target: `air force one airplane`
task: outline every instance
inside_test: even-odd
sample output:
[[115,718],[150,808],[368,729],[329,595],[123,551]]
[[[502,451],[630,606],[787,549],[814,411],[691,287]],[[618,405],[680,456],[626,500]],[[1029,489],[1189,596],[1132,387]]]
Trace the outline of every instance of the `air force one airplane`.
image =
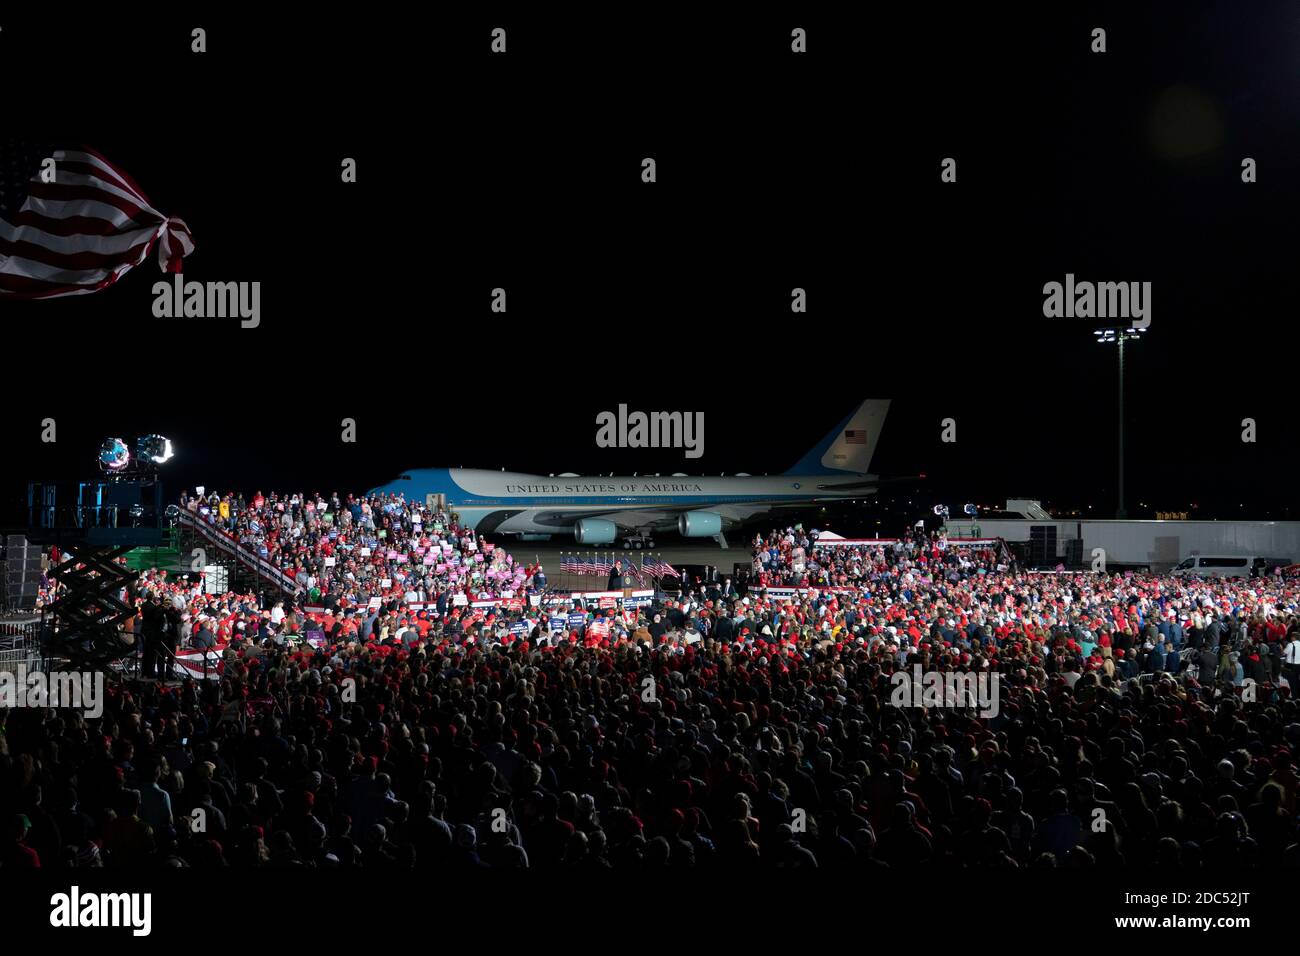
[[456,512],[463,522],[482,534],[518,535],[525,540],[545,540],[556,534],[571,534],[579,545],[640,545],[655,533],[674,528],[687,538],[712,538],[725,547],[725,532],[773,509],[863,497],[875,493],[883,485],[916,479],[882,479],[868,472],[890,401],[866,400],[786,473],[778,476],[689,477],[681,474],[596,477],[567,474],[547,476],[474,469],[417,469],[375,489],[370,494],[399,494]]

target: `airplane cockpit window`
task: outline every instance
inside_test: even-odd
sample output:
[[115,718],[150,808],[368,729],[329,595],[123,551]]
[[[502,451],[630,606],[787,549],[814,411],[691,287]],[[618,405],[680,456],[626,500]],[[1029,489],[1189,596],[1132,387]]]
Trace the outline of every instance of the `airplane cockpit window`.
[[411,475],[407,474],[402,474],[404,475],[400,475],[398,480],[408,480],[406,481],[412,480]]

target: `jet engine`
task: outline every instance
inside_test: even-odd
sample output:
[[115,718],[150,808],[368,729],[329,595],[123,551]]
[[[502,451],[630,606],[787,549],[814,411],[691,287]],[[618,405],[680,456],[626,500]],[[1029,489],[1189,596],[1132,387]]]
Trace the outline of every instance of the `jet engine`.
[[711,537],[722,533],[722,519],[720,515],[710,512],[699,511],[683,513],[678,520],[678,531],[684,537]]
[[617,528],[614,522],[608,520],[591,518],[582,518],[575,523],[573,532],[576,543],[584,545],[606,545],[611,544],[617,539]]

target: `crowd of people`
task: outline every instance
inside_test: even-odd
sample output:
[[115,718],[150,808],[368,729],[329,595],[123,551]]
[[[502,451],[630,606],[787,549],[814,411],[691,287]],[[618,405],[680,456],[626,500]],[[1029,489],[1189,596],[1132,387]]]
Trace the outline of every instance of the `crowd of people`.
[[396,495],[349,496],[311,494],[265,495],[259,490],[249,500],[238,494],[183,494],[181,504],[190,514],[205,520],[293,578],[305,603],[317,604],[325,594],[354,603],[376,596],[400,597],[409,602],[428,602],[459,591],[470,598],[487,599],[518,592],[527,587],[536,569],[516,564],[512,555],[485,542],[446,510]]
[[[293,583],[293,595],[301,605],[360,605],[372,598],[399,599],[408,603],[429,603],[441,613],[460,596],[466,603],[512,596],[547,582],[540,566],[516,564],[514,556],[475,535],[446,510],[392,496],[263,495],[259,490],[250,499],[235,493],[183,493],[178,506],[283,572]],[[191,574],[150,573],[142,584],[141,593],[200,596],[206,590],[200,569]],[[58,584],[47,574],[42,576],[37,608],[46,606],[58,596]]]
[[[1300,725],[1292,689],[1300,686],[1300,589],[1287,579],[1211,580],[1155,574],[1027,573],[1002,548],[972,547],[915,529],[898,542],[819,545],[814,533],[789,527],[755,539],[751,580],[690,583],[637,609],[552,604],[531,570],[500,557],[491,562],[523,601],[488,609],[436,600],[437,593],[488,584],[481,545],[447,516],[401,502],[262,497],[207,506],[214,521],[302,577],[304,593],[263,607],[255,595],[207,595],[197,584],[144,574],[139,599],[181,598],[189,642],[206,629],[222,665],[217,680],[112,683],[102,719],[70,711],[0,710],[0,774],[6,835],[0,866],[496,867],[829,866],[876,870],[938,867],[1267,866],[1300,862],[1296,828]],[[992,713],[958,699],[919,706],[894,694],[898,673],[986,674],[1000,695]],[[460,558],[456,575],[419,554],[449,541]],[[369,581],[410,570],[372,606]],[[413,611],[410,592],[434,603]]]

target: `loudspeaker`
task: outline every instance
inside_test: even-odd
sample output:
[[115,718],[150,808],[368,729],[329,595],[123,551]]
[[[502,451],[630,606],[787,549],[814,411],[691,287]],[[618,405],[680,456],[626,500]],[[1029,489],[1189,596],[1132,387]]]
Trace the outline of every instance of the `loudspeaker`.
[[1029,557],[1031,565],[1039,567],[1057,564],[1057,526],[1053,525],[1030,525],[1030,550]]
[[11,610],[30,610],[35,608],[40,583],[41,565],[41,550],[32,546],[23,535],[11,535],[6,538],[5,555],[5,606]]

